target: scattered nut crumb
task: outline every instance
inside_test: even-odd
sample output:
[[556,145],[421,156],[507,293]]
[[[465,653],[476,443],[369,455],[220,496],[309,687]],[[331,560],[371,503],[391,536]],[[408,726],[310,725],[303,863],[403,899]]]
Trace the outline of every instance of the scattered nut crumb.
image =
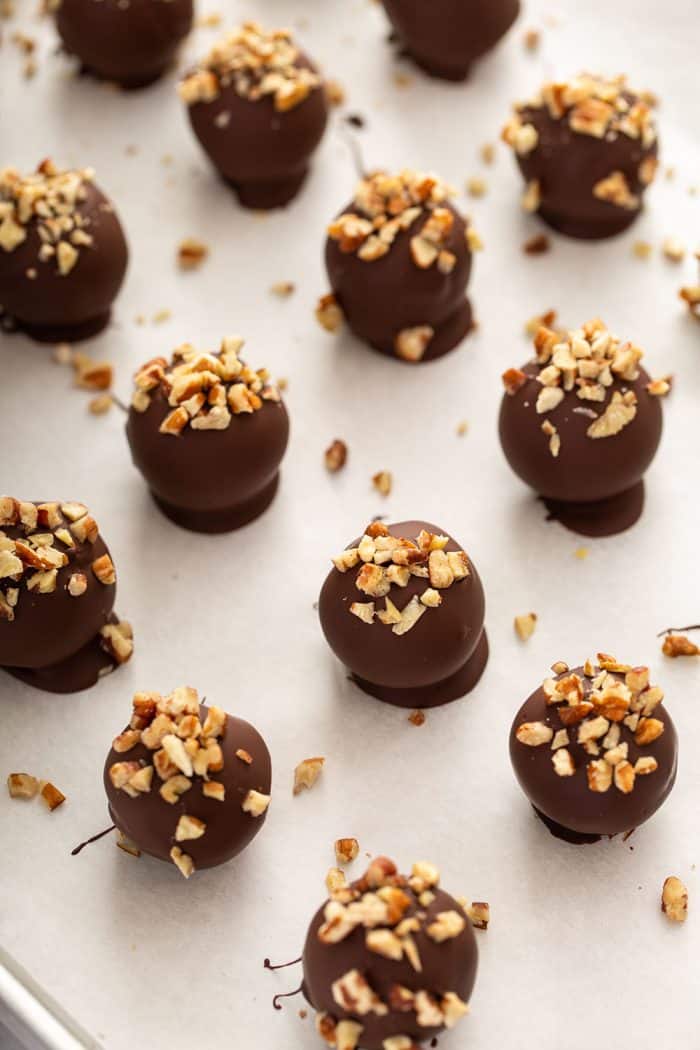
[[688,890],[677,876],[670,876],[664,881],[662,893],[662,910],[669,920],[678,923],[682,923],[686,921],[688,913]]
[[394,84],[399,88],[403,89],[409,87],[413,82],[413,77],[404,72],[396,71],[393,76]]
[[272,285],[270,289],[271,293],[281,298],[288,298],[293,294],[296,288],[295,284],[290,281],[280,281]]
[[33,799],[37,794],[39,790],[39,781],[34,777],[29,774],[23,773],[11,773],[7,779],[8,790],[11,798]]
[[342,310],[333,294],[328,294],[320,298],[316,308],[315,315],[318,322],[326,331],[335,332],[342,326],[344,317]]
[[546,234],[541,233],[533,236],[523,243],[523,250],[525,254],[532,255],[537,255],[546,253],[551,250],[551,242],[549,238]]
[[578,547],[574,553],[575,557],[579,560],[584,560],[588,557],[589,553],[589,549],[585,547]]
[[461,437],[467,434],[469,426],[467,420],[462,420],[457,424],[456,431],[457,435]]
[[286,377],[282,377],[278,379],[277,384],[278,389],[282,392],[286,391],[289,386],[289,382]]
[[484,930],[488,928],[490,917],[490,905],[486,902],[472,902],[471,905],[465,903],[464,909],[473,927]]
[[154,324],[160,324],[170,320],[172,316],[172,312],[169,309],[165,308],[156,312],[153,316],[152,320]]
[[543,313],[532,317],[526,322],[524,329],[526,334],[533,337],[541,326],[550,328],[555,325],[557,317],[557,313],[553,308]]
[[94,362],[82,355],[73,355],[73,361],[76,373],[75,385],[81,389],[92,390],[107,390],[111,387],[113,380],[113,366],[108,362]]
[[417,727],[420,727],[425,724],[426,719],[426,715],[423,711],[418,709],[412,712],[408,717],[408,721],[413,725]]
[[50,782],[42,782],[40,793],[41,797],[51,812],[60,806],[64,802],[66,798],[58,788]]
[[634,242],[633,247],[633,253],[637,258],[645,260],[650,257],[653,251],[653,246],[648,242],[639,240]]
[[674,263],[679,263],[683,261],[686,251],[684,244],[676,237],[668,237],[663,241],[662,250],[666,259]]
[[496,153],[494,145],[491,143],[484,143],[479,151],[481,159],[485,164],[490,165],[494,162]]
[[664,655],[673,658],[700,655],[700,648],[687,637],[680,634],[668,634],[664,639],[662,646],[662,651]]
[[335,439],[325,452],[324,457],[325,466],[328,471],[334,473],[340,471],[344,466],[347,459],[348,449],[346,443],[341,439]]
[[116,842],[116,846],[128,854],[137,858],[141,856],[141,851],[133,842],[120,832],[119,831],[119,836]]
[[106,393],[97,396],[89,401],[88,406],[89,412],[94,415],[102,415],[108,413],[113,404],[112,394]]
[[359,844],[357,838],[342,838],[335,841],[335,851],[336,859],[339,864],[344,863],[351,863],[358,856],[359,850]]
[[52,356],[55,362],[61,365],[67,365],[72,363],[73,353],[72,346],[68,343],[58,343],[54,349]]
[[381,471],[372,476],[372,483],[374,487],[383,497],[387,497],[391,492],[393,484],[393,478],[391,472],[387,471]]
[[683,287],[679,293],[680,298],[686,302],[690,311],[696,318],[700,319],[700,285]]
[[537,621],[537,616],[533,611],[527,614],[516,615],[514,619],[514,625],[516,633],[522,641],[527,641],[534,633]]
[[488,185],[484,178],[477,176],[473,176],[468,179],[466,185],[467,192],[471,197],[478,198],[482,197],[487,193]]
[[304,760],[298,764],[294,771],[294,781],[293,794],[298,795],[303,789],[311,789],[318,779],[321,773],[326,759],[322,757],[315,757]]
[[523,42],[526,50],[532,52],[538,49],[541,41],[541,35],[539,31],[535,29],[529,29],[524,33]]
[[179,268],[183,270],[191,270],[199,268],[209,255],[209,248],[205,243],[193,238],[187,238],[180,242],[177,252],[177,260]]
[[222,19],[222,15],[216,11],[211,13],[202,15],[197,18],[195,24],[197,28],[216,28],[221,25]]

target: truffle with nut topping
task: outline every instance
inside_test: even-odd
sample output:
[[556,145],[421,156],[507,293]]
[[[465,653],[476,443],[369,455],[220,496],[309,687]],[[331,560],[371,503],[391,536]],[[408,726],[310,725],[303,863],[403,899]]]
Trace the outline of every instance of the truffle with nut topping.
[[390,525],[373,521],[363,535],[333,559],[333,567],[322,588],[319,604],[320,623],[327,641],[337,657],[350,669],[354,681],[364,691],[386,702],[408,708],[434,707],[457,699],[476,687],[488,660],[488,646],[484,624],[485,599],[481,581],[473,563],[456,541],[436,526],[422,521],[405,521]]
[[[343,318],[358,337],[378,351],[410,363],[433,360],[456,347],[472,328],[472,311],[466,292],[472,265],[472,251],[480,246],[478,235],[448,199],[454,191],[435,175],[405,170],[396,175],[378,172],[361,179],[354,198],[329,226],[324,258],[332,292],[320,302],[318,318],[329,329],[339,326]],[[330,321],[331,312],[337,317],[337,326]]]
[[576,844],[595,842],[602,837],[631,832],[655,813],[670,793],[676,779],[678,746],[675,727],[663,704],[664,691],[650,683],[649,668],[624,665],[608,654],[599,653],[597,659],[571,671],[563,661],[552,665],[552,675],[527,699],[516,716],[510,733],[510,755],[517,780],[538,815],[555,836]]
[[113,206],[96,185],[92,169],[60,170],[51,160],[44,160],[34,174],[24,175],[12,168],[0,170],[0,320],[5,331],[19,328],[35,339],[44,342],[75,341],[95,335],[108,323],[113,302],[119,292],[127,268],[128,251],[123,231]]
[[224,339],[218,352],[199,352],[186,343],[176,349],[169,362],[161,356],[145,363],[135,375],[135,385],[126,430],[134,464],[142,472],[161,511],[182,527],[201,532],[226,532],[247,524],[266,510],[278,489],[280,463],[286,448],[289,431],[289,419],[277,388],[271,383],[266,369],[252,370],[237,356],[244,341],[234,337]]
[[235,191],[241,204],[247,208],[270,209],[286,206],[298,193],[308,173],[310,159],[323,137],[328,117],[327,101],[322,80],[315,66],[296,44],[291,33],[287,29],[266,30],[256,22],[247,22],[218,41],[205,58],[180,83],[179,92],[188,109],[189,119],[196,136],[214,166]]
[[186,879],[196,870],[216,866],[236,857],[252,840],[263,826],[271,798],[271,760],[265,741],[253,726],[215,706],[200,705],[197,690],[184,685],[166,696],[152,692],[140,692],[134,695],[131,723],[115,738],[105,764],[104,779],[111,819],[124,837],[138,849],[158,859],[173,863]]
[[28,684],[53,693],[73,693],[87,688],[132,657],[133,645],[131,626],[113,615],[116,590],[116,570],[95,521],[86,506],[77,502],[31,502],[0,496],[0,667]]
[[372,861],[364,877],[348,885],[338,870],[327,880],[330,896],[311,921],[303,953],[304,994],[316,1011],[316,1029],[327,1044],[340,1050],[415,1050],[445,1030],[455,1027],[466,1015],[477,972],[478,954],[475,936],[465,906],[439,887],[440,875],[435,866],[426,862],[414,864],[410,876],[399,875],[395,864],[384,856]]
[[656,174],[658,145],[652,110],[653,100],[629,90],[624,77],[612,79],[583,74],[571,80],[546,83],[532,100],[516,105],[513,117],[503,130],[503,138],[512,148],[527,186],[521,202],[525,210],[537,213],[551,227],[568,236],[585,239],[600,239],[618,234],[627,228],[641,212],[643,194]]
[[55,12],[56,27],[65,50],[79,60],[83,71],[99,78],[115,82],[127,89],[141,88],[157,80],[173,63],[180,46],[192,27],[193,15],[193,0],[68,0],[48,0],[48,7]]
[[592,320],[575,330],[559,332],[541,325],[534,337],[535,358],[520,369],[511,368],[502,375],[505,389],[500,412],[499,433],[505,456],[515,473],[544,499],[550,515],[577,533],[594,536],[610,535],[627,529],[639,519],[644,506],[644,474],[654,457],[663,431],[660,398],[670,390],[666,379],[652,381],[640,363],[644,352],[632,343],[617,339],[600,320]]
[[466,79],[474,62],[492,49],[507,32],[517,17],[520,9],[520,0],[431,0],[430,4],[422,0],[383,0],[385,9],[394,29],[396,41],[402,51],[426,72],[432,76],[452,81],[460,81]]

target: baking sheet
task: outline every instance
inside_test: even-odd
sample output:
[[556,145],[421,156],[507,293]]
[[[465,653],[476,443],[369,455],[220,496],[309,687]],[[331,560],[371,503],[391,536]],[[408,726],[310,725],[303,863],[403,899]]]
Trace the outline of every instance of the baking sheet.
[[[18,0],[19,17],[3,26],[0,71],[1,162],[29,168],[47,154],[64,164],[91,164],[118,207],[129,236],[133,259],[112,328],[86,349],[115,363],[122,397],[137,364],[187,339],[208,348],[229,332],[246,335],[248,360],[286,378],[293,433],[277,502],[259,522],[229,537],[194,537],[158,516],[129,460],[120,412],[94,419],[68,373],[22,337],[1,337],[0,488],[23,497],[84,499],[99,521],[119,571],[118,609],[136,628],[133,663],[86,694],[61,699],[30,690],[6,676],[1,680],[0,772],[26,770],[55,781],[69,801],[53,815],[0,794],[0,943],[104,1047],[234,1045],[239,1050],[320,1046],[300,998],[273,1012],[271,996],[298,983],[293,969],[270,975],[262,958],[293,959],[320,900],[336,837],[357,835],[363,853],[390,853],[405,867],[420,857],[440,864],[446,889],[492,903],[492,926],[479,937],[481,964],[470,1018],[440,1044],[474,1050],[580,1050],[604,1042],[644,1050],[697,1045],[699,922],[673,928],[658,910],[662,881],[673,872],[687,882],[693,910],[698,892],[698,663],[664,660],[655,632],[699,619],[697,457],[700,332],[676,297],[679,286],[696,281],[695,265],[633,258],[632,242],[676,235],[698,248],[700,162],[695,0],[531,3],[512,34],[464,87],[432,82],[391,58],[379,5],[351,0],[202,3],[232,23],[248,16],[297,27],[310,53],[347,88],[347,110],[363,114],[369,125],[356,135],[368,165],[432,167],[457,185],[479,173],[489,181],[487,197],[465,203],[487,246],[476,261],[471,293],[481,328],[458,352],[425,368],[408,369],[316,327],[312,306],[326,287],[320,259],[324,223],[350,196],[355,177],[339,114],[335,115],[304,195],[286,212],[265,217],[243,212],[209,170],[190,133],[171,78],[145,93],[125,96],[71,76],[48,27],[35,21],[35,0]],[[646,348],[650,371],[676,376],[642,523],[623,536],[588,543],[550,523],[504,463],[495,438],[501,371],[528,358],[523,322],[551,306],[571,325],[596,314]],[[487,673],[469,700],[429,713],[424,727],[356,691],[324,645],[313,606],[331,555],[377,513],[434,520],[461,540],[484,577],[492,654]],[[579,849],[554,841],[532,816],[508,768],[507,733],[514,711],[556,658],[577,662],[600,648],[652,667],[681,733],[678,786],[659,815],[630,839]],[[265,830],[239,860],[185,882],[169,866],[124,855],[107,839],[71,858],[71,846],[107,825],[100,773],[109,741],[125,722],[135,689],[169,690],[184,681],[262,730],[274,755],[273,803]],[[518,211],[520,183],[504,146],[492,168],[482,168],[477,151],[496,137],[512,103],[551,76],[581,68],[620,71],[660,95],[663,160],[677,172],[650,190],[648,211],[628,234],[608,244],[578,244],[554,237],[551,254],[528,259],[520,244],[541,227]],[[212,256],[198,273],[181,274],[174,264],[176,245],[187,235],[209,242]],[[299,759],[325,754],[327,767],[313,792],[292,799],[292,769]],[[38,75],[26,82],[8,34],[18,27],[39,40]],[[321,454],[335,436],[349,442],[349,463],[341,476],[327,476]],[[540,620],[527,646],[514,637],[512,616],[534,609]],[[395,488],[386,501],[373,492],[369,478],[381,468],[394,472]],[[543,30],[540,51],[526,54],[521,37],[530,26]],[[268,290],[281,279],[297,283],[295,296],[280,302]],[[200,29],[188,53],[202,53],[215,33]]]

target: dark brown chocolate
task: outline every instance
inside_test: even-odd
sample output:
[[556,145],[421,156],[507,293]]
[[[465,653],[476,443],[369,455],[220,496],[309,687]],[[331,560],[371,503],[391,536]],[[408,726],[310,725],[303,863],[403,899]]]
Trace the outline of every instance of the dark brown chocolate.
[[109,320],[112,304],[123,282],[128,260],[128,251],[123,231],[112,205],[96,185],[90,171],[60,171],[49,161],[44,161],[35,175],[23,176],[12,168],[0,172],[0,209],[6,208],[0,221],[0,300],[3,325],[7,331],[18,327],[36,340],[44,342],[76,341],[93,336],[104,328]]
[[626,89],[624,79],[609,81],[584,75],[568,83],[547,83],[534,101],[517,106],[514,117],[504,131],[504,138],[514,149],[518,164],[528,187],[522,202],[527,210],[537,212],[551,227],[568,236],[586,239],[599,239],[621,234],[641,213],[643,193],[656,175],[658,143],[649,103]]
[[[579,370],[591,372],[589,379],[568,370],[575,379],[570,389],[563,390],[564,370],[558,378],[549,370],[571,346],[571,338],[580,339],[587,330],[591,343],[610,335],[600,322],[591,322],[578,333],[557,333],[543,327],[536,337],[536,348],[541,360],[528,362],[522,369],[511,369],[503,375],[506,388],[500,411],[499,432],[504,454],[515,473],[544,499],[550,514],[574,531],[593,536],[611,535],[632,526],[642,513],[644,498],[643,477],[659,446],[662,428],[660,397],[649,391],[667,390],[667,384],[653,384],[648,374],[639,364],[642,351],[612,339],[604,360],[596,361],[591,351],[576,359]],[[550,389],[552,402],[541,401],[549,396],[542,379],[557,381]],[[605,385],[594,375],[600,364]],[[579,342],[576,353],[584,353],[585,346]],[[591,428],[601,435],[592,438]]]
[[612,658],[599,653],[598,662],[571,670],[555,667],[555,674],[530,696],[516,715],[510,734],[510,757],[520,786],[553,835],[574,843],[585,843],[634,830],[653,815],[668,796],[676,780],[678,743],[675,727],[662,702],[663,691],[649,685],[649,669],[620,665]]
[[0,667],[27,683],[50,692],[65,693],[86,689],[116,666],[130,658],[133,648],[130,627],[113,616],[116,573],[108,550],[84,504],[18,501],[4,496],[0,500]]
[[[104,781],[111,819],[124,836],[140,850],[160,860],[174,863],[187,878],[194,870],[208,868],[227,862],[245,849],[265,823],[271,785],[271,759],[265,742],[253,725],[213,707],[199,705],[196,690],[184,687],[165,697],[150,693],[136,694],[131,725],[115,740],[105,762]],[[167,759],[168,733],[183,745],[173,754],[189,754],[196,769],[184,770]],[[145,769],[151,771],[136,789],[130,790],[131,776]],[[205,735],[210,717],[223,721],[223,727]],[[210,757],[204,760],[203,773],[196,772],[198,762],[211,746]],[[192,818],[189,834],[200,834],[195,838],[182,838],[188,831],[188,821],[181,818]],[[159,729],[158,718],[167,720]],[[183,741],[192,750],[185,753]]]
[[322,139],[329,117],[324,87],[315,66],[295,45],[287,31],[265,32],[257,23],[247,23],[218,43],[197,69],[186,77],[180,87],[180,95],[187,104],[190,123],[202,147],[219,173],[233,187],[242,206],[257,209],[270,209],[285,206],[297,195],[308,173],[310,159]]
[[[444,587],[436,587],[428,572],[434,577],[439,568],[431,564],[427,546],[422,552],[415,545],[409,557],[415,556],[414,570],[427,575],[408,575],[409,569],[400,569],[406,585],[394,582],[384,596],[374,596],[357,588],[369,570],[361,559],[345,571],[333,568],[324,583],[319,600],[319,617],[324,634],[335,655],[348,667],[361,689],[384,701],[404,707],[432,707],[460,698],[476,685],[486,665],[488,650],[484,628],[485,595],[476,569],[455,540],[449,536],[443,550],[457,556],[461,567],[455,571],[469,573]],[[386,528],[389,537],[401,538],[415,544],[422,532],[437,545],[445,535],[434,525],[419,521],[407,521],[385,526],[375,523],[367,528],[370,534]],[[391,605],[398,614],[423,609],[414,625],[403,633],[396,633],[397,624],[386,614]],[[342,557],[365,545],[361,538],[352,543]],[[398,567],[389,561],[378,567],[393,574]],[[424,607],[421,597],[435,600],[436,589],[438,605]],[[362,619],[369,604],[373,605],[371,619]],[[379,580],[378,591],[385,591],[385,581]]]
[[180,45],[191,30],[193,18],[193,0],[111,0],[59,0],[55,16],[56,26],[65,50],[79,59],[83,71],[99,78],[115,82],[128,89],[144,87],[158,79],[173,63]]
[[[222,532],[241,527],[260,515],[273,500],[279,482],[279,466],[287,445],[289,430],[288,415],[277,391],[262,374],[252,372],[237,357],[238,341],[225,341],[220,354],[198,354],[190,348],[178,350],[169,364],[163,357],[147,363],[136,376],[136,389],[126,427],[133,462],[143,475],[160,509],[181,527],[201,532]],[[221,403],[213,406],[208,399],[217,397]]]
[[383,857],[374,860],[364,877],[349,886],[339,885],[311,921],[303,953],[304,995],[317,1012],[317,1031],[330,1045],[355,1046],[369,1050],[383,1050],[392,1037],[405,1036],[407,1049],[413,1042],[423,1044],[459,1022],[466,1012],[476,978],[478,953],[473,927],[462,905],[438,886],[439,872],[430,864],[417,864],[408,878],[398,875],[394,863]]
[[455,348],[472,328],[472,310],[466,295],[472,264],[472,247],[478,247],[478,239],[463,216],[449,202],[449,188],[432,176],[407,171],[395,176],[379,173],[362,180],[353,199],[330,226],[325,249],[325,263],[333,295],[353,333],[376,350],[411,363],[434,360]]
[[395,31],[397,40],[402,50],[430,75],[453,81],[463,80],[468,76],[472,63],[494,47],[510,28],[521,10],[519,0],[429,0],[384,0],[384,7]]

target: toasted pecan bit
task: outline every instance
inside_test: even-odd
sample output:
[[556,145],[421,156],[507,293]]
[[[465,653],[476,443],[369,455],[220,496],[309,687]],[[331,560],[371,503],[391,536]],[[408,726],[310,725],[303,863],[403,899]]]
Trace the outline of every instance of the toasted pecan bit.
[[194,238],[187,238],[180,242],[177,251],[177,262],[180,269],[185,270],[193,270],[199,268],[209,255],[209,248],[205,243]]
[[519,369],[511,368],[502,374],[502,379],[505,390],[507,394],[513,396],[527,381],[527,375]]
[[490,905],[486,902],[473,902],[464,908],[471,923],[475,928],[485,930],[488,928],[490,917]]
[[700,655],[700,648],[687,637],[680,634],[669,634],[665,636],[662,647],[663,654],[672,658]]
[[343,468],[347,459],[348,449],[346,443],[341,439],[334,439],[330,446],[326,450],[324,456],[324,460],[326,468],[329,472],[333,473],[337,472]]
[[88,409],[91,415],[103,415],[109,412],[114,402],[111,394],[105,393],[92,398],[88,403]]
[[687,304],[690,311],[696,318],[700,319],[700,285],[682,287],[679,293],[679,297]]
[[521,198],[521,203],[523,210],[529,213],[534,213],[539,209],[541,202],[541,194],[539,180],[531,180],[528,184]]
[[537,616],[533,611],[527,614],[517,615],[514,619],[514,624],[515,630],[519,638],[523,641],[528,640],[534,633],[537,621]]
[[11,798],[32,799],[36,796],[39,790],[39,781],[34,777],[25,773],[11,773],[7,779],[8,790]]
[[244,812],[251,814],[254,818],[258,818],[264,815],[269,807],[271,800],[271,796],[251,789],[249,790],[242,803],[242,808]]
[[335,851],[336,859],[339,864],[345,864],[350,863],[358,857],[359,849],[359,844],[357,838],[342,838],[335,841]]
[[633,254],[638,258],[644,260],[648,259],[651,255],[653,251],[653,247],[649,242],[641,241],[635,241],[633,245]]
[[62,792],[50,782],[42,782],[40,790],[40,796],[51,812],[59,807],[66,799]]
[[525,241],[522,247],[525,254],[530,255],[538,255],[548,253],[551,249],[551,242],[548,236],[544,234],[536,234]]
[[414,363],[423,359],[428,346],[434,335],[434,329],[427,325],[423,325],[401,330],[395,338],[395,351],[397,356],[405,361]]
[[188,880],[195,871],[194,863],[191,857],[183,852],[178,846],[173,846],[170,852],[170,858],[183,876]]
[[310,789],[314,786],[321,774],[326,759],[322,757],[313,757],[302,761],[296,767],[294,771],[294,777],[293,794],[297,795],[305,789]]
[[543,722],[539,721],[522,723],[516,730],[516,737],[519,742],[528,746],[536,747],[551,741],[554,734],[552,729]]
[[111,387],[113,380],[113,366],[107,362],[94,363],[89,361],[81,361],[76,370],[76,386],[89,390],[107,390]]
[[106,554],[93,561],[91,568],[96,578],[104,585],[113,585],[116,581],[116,574],[114,566],[109,555]]
[[116,842],[116,846],[133,857],[139,858],[141,855],[141,850],[127,837],[120,832]]
[[678,923],[682,923],[686,921],[688,913],[688,893],[687,889],[680,879],[675,876],[670,876],[664,881],[662,892],[662,910],[669,920]]
[[413,726],[420,727],[425,724],[426,720],[426,714],[421,710],[415,710],[408,716],[408,720]]
[[270,292],[274,295],[280,298],[288,298],[294,293],[296,286],[292,281],[281,281],[273,284],[270,288]]
[[539,31],[535,29],[528,29],[523,36],[523,42],[526,50],[531,52],[537,50],[541,41],[541,35]]
[[328,294],[321,297],[318,302],[315,313],[316,318],[321,327],[328,331],[333,333],[339,330],[342,326],[344,319],[343,311],[333,294]]
[[236,757],[247,765],[251,765],[253,761],[252,757],[248,751],[244,749],[238,749],[236,752]]
[[467,192],[471,197],[478,198],[482,197],[487,193],[488,187],[488,183],[483,177],[477,176],[473,176],[468,179],[466,185]]
[[372,483],[374,487],[383,497],[387,497],[391,493],[393,482],[393,478],[391,472],[384,470],[373,475],[372,479]]
[[663,242],[662,249],[664,257],[669,261],[675,263],[681,263],[685,257],[686,251],[684,244],[678,237],[667,237]]

